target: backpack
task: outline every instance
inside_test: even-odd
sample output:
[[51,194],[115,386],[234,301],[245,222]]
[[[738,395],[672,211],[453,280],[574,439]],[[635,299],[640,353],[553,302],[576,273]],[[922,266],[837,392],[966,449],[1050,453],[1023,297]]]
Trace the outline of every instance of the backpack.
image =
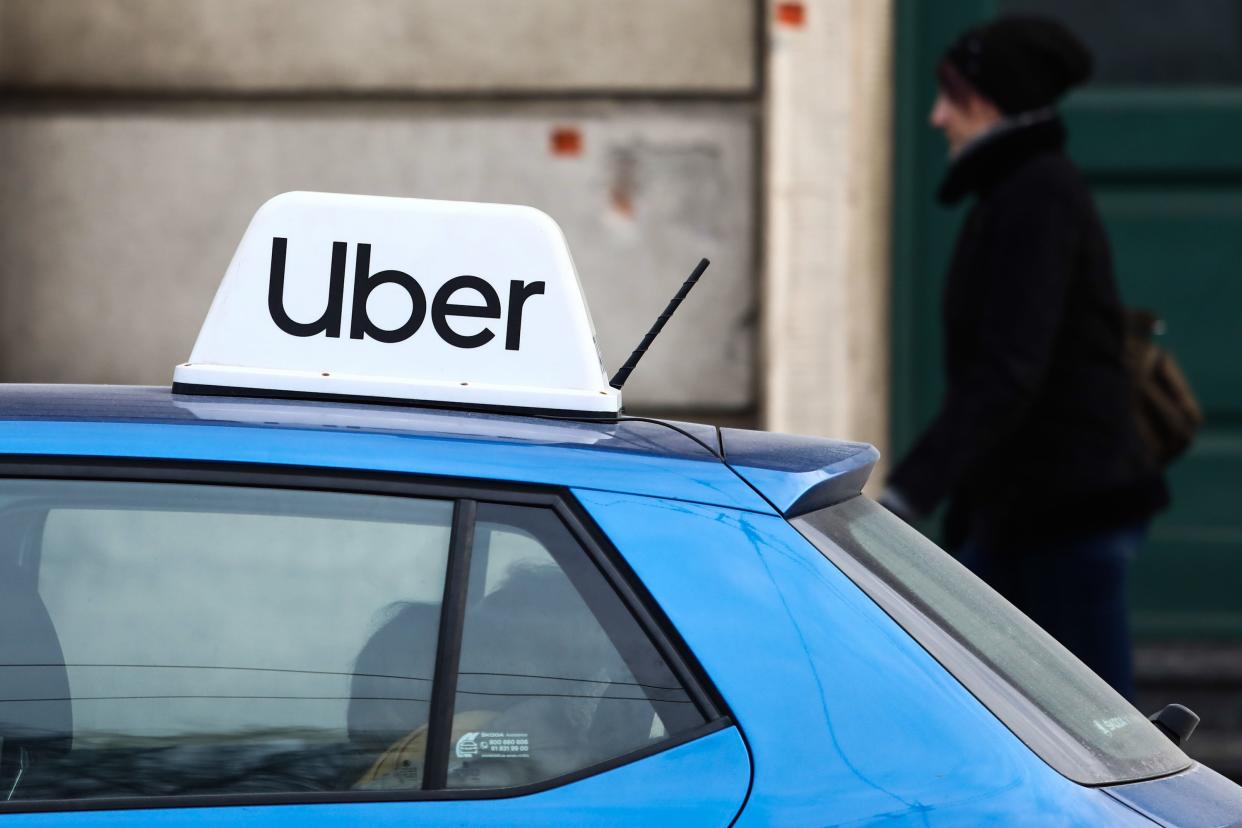
[[1134,393],[1132,403],[1140,437],[1150,460],[1161,470],[1187,450],[1203,422],[1202,410],[1188,381],[1173,355],[1154,342],[1154,337],[1161,332],[1164,323],[1151,311],[1143,309],[1129,309],[1125,311],[1126,327],[1124,354]]

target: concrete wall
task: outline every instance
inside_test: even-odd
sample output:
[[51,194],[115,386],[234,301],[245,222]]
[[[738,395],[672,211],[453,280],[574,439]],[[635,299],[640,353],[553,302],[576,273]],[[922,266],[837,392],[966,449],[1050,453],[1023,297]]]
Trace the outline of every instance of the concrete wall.
[[[607,366],[617,368],[701,255],[713,259],[712,269],[625,388],[630,408],[695,411],[753,418],[756,406],[758,196],[756,5],[748,0],[391,0],[66,0],[0,0],[0,158],[0,380],[168,383],[173,365],[185,359],[214,290],[250,215],[267,197],[284,190],[303,189],[528,203],[550,212],[565,228],[591,304]],[[577,135],[578,145],[557,148],[551,136],[560,129]]]
[[0,82],[25,88],[242,92],[327,90],[447,92],[521,90],[560,93],[569,90],[669,91],[750,93],[755,83],[755,4],[749,0],[210,0],[3,0],[0,4]]
[[[172,366],[186,357],[215,285],[251,212],[275,191],[309,189],[532,203],[563,224],[582,274],[608,365],[617,367],[694,263],[705,254],[714,264],[625,390],[630,410],[678,411],[791,431],[886,442],[889,118],[892,0],[178,0],[0,0],[0,380],[167,382]],[[577,139],[558,147],[551,137],[561,129]]]
[[[157,106],[130,111],[10,112],[0,119],[0,148],[21,162],[0,175],[0,201],[9,213],[0,224],[0,374],[10,380],[168,383],[174,365],[186,359],[214,292],[253,210],[270,196],[291,189],[530,203],[557,217],[570,242],[593,313],[606,365],[618,367],[701,255],[716,262],[702,284],[649,355],[625,392],[631,405],[738,410],[754,403],[754,339],[752,136],[747,117],[726,106],[687,112],[684,107],[629,107],[613,112],[576,106],[556,116],[526,112],[448,115],[436,108],[404,103],[354,109],[284,103],[263,108]],[[567,123],[580,132],[581,154],[562,158],[549,150],[549,135]]]
[[771,1],[775,21],[768,56],[769,92],[765,117],[768,233],[765,246],[763,369],[765,426],[775,430],[849,437],[885,447],[888,433],[888,295],[892,0],[821,0],[799,4],[803,14],[781,20],[776,7],[790,5]]

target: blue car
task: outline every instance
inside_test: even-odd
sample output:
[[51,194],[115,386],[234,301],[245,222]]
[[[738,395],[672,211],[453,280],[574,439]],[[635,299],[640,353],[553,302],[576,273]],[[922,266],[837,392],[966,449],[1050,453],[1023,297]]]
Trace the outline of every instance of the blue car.
[[[860,492],[879,455],[868,445],[630,417],[579,351],[592,342],[584,305],[571,295],[577,279],[547,219],[530,211],[299,194],[268,203],[246,234],[188,363],[176,369],[172,387],[0,385],[0,812],[10,826],[391,825],[1025,825],[1218,826],[1242,824],[1242,789],[1186,756],[1177,744],[1190,730],[1169,717],[1154,725],[1037,627],[931,543]],[[427,365],[407,358],[416,347],[446,349]],[[376,231],[394,211],[403,219],[396,237]],[[542,270],[507,261],[543,257]]]

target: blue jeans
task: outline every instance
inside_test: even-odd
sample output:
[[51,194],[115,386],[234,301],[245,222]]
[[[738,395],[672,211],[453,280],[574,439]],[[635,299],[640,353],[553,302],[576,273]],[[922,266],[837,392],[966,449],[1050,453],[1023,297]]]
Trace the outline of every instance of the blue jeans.
[[1031,618],[1127,699],[1134,699],[1131,646],[1128,617],[1127,586],[1129,565],[1147,534],[1146,522],[1058,541],[1015,547],[986,548],[970,540],[961,547],[955,557]]

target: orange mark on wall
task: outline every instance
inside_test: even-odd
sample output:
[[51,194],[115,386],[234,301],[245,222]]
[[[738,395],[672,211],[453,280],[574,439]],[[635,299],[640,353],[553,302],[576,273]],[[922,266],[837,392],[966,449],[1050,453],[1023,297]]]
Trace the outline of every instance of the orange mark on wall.
[[580,130],[575,127],[557,127],[552,130],[550,137],[550,150],[553,155],[574,157],[581,155],[583,148],[583,138]]
[[775,9],[775,18],[777,22],[783,25],[795,28],[804,27],[806,20],[806,9],[803,2],[778,2]]
[[634,211],[633,201],[629,193],[624,189],[618,186],[614,186],[610,194],[613,209],[619,214],[627,218],[633,217]]

